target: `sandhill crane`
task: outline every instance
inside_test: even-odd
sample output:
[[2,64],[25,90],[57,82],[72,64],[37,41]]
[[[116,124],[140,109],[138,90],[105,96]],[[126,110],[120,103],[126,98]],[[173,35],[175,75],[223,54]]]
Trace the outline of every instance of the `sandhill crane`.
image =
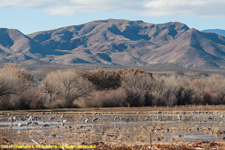
[[15,117],[10,117],[9,116],[8,121],[14,122],[17,121],[17,117],[13,116]]
[[34,117],[33,116],[29,116],[28,118],[29,119],[27,120],[32,122],[34,119]]
[[33,122],[29,121],[26,123],[26,127],[27,126]]
[[50,121],[54,119],[54,117],[50,117],[49,120]]
[[15,115],[13,118],[14,121],[17,121],[17,117]]
[[8,121],[11,121],[12,123],[12,117],[10,117],[9,116]]
[[211,120],[214,118],[210,116],[210,117],[207,118]]
[[32,122],[32,124],[38,125],[38,122]]
[[94,118],[92,121],[93,123],[98,120],[98,118]]
[[182,120],[182,115],[178,115],[179,120]]
[[116,121],[118,118],[119,117],[115,117],[114,120],[115,123]]
[[42,127],[50,127],[50,125],[49,124],[46,124],[42,125]]

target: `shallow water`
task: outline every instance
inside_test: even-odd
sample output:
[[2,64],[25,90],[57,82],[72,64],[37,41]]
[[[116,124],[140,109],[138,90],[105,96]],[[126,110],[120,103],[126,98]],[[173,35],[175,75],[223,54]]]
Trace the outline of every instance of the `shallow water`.
[[[11,137],[11,130],[17,130],[18,135],[29,134],[36,138],[47,139],[53,139],[59,142],[63,142],[62,138],[69,138],[71,142],[74,140],[82,140],[83,135],[86,141],[93,141],[92,136],[98,136],[99,140],[103,140],[103,136],[107,142],[118,141],[124,142],[129,141],[139,141],[143,143],[149,143],[149,141],[155,142],[159,141],[164,142],[178,141],[183,142],[189,142],[197,140],[202,141],[222,141],[224,136],[225,126],[224,122],[225,118],[220,116],[222,114],[198,114],[194,113],[190,114],[101,114],[102,115],[86,114],[83,116],[76,114],[64,114],[64,118],[61,118],[62,113],[56,113],[58,114],[36,115],[34,120],[39,124],[37,125],[31,124],[27,126],[26,114],[17,115],[17,121],[12,122],[7,119],[13,116],[4,115],[0,115],[0,130],[7,136]],[[99,119],[94,122],[92,121],[95,117]],[[42,138],[40,134],[45,134],[46,136]],[[45,124],[50,125],[49,127],[44,127]],[[22,127],[17,126],[21,122]],[[67,121],[62,125],[63,120]],[[88,119],[87,123],[84,121]],[[182,115],[182,117],[177,116]]]

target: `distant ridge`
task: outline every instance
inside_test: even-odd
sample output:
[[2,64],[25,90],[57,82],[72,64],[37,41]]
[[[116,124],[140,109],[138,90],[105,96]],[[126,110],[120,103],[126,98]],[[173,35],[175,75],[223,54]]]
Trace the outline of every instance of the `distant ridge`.
[[[156,24],[146,23],[142,21],[134,21],[119,19],[110,19],[106,20],[98,20],[79,25],[70,26],[52,30],[38,32],[27,35],[27,36],[16,30],[20,36],[16,38],[16,33],[12,34],[9,28],[7,32],[3,32],[0,29],[0,47],[1,55],[0,60],[8,61],[12,59],[16,61],[25,61],[29,59],[36,59],[47,62],[59,64],[87,63],[92,64],[105,64],[122,65],[145,66],[156,64],[171,64],[190,68],[194,67],[201,68],[225,68],[225,37],[219,35],[214,33],[202,32],[195,29],[191,29],[183,23],[177,22],[170,22],[162,24]],[[21,54],[21,57],[16,56]]]
[[220,35],[225,36],[225,30],[219,29],[208,29],[206,30],[202,30],[202,32],[206,32],[219,34]]

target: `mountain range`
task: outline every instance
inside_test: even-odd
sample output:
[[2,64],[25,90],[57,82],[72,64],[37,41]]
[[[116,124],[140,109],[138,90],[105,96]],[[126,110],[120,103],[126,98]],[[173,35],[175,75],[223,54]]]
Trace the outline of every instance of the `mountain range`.
[[106,20],[99,20],[79,25],[69,26],[47,31],[42,31],[26,35],[15,29],[0,28],[0,62],[24,62],[30,60],[35,60],[57,64],[71,64],[78,63],[101,64],[105,64],[137,66],[146,66],[154,64],[172,64],[184,67],[193,68],[191,67],[204,68],[225,68],[225,37],[214,33],[206,32],[202,32],[195,29],[191,29],[185,24],[177,22],[171,22],[159,24],[146,23],[142,21],[135,21],[115,19],[110,19]]
[[207,30],[202,30],[202,32],[206,32],[219,34],[220,35],[225,36],[225,30],[219,29],[205,29]]

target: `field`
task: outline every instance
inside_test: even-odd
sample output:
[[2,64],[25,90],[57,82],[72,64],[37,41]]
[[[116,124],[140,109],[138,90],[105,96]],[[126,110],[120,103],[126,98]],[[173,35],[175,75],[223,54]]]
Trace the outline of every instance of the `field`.
[[38,110],[26,110],[4,111],[0,111],[0,132],[1,137],[0,141],[2,145],[14,144],[21,145],[81,145],[96,145],[96,149],[204,149],[225,149],[225,106],[221,105],[215,106],[207,106],[188,106],[166,107],[133,107],[101,108],[52,109]]

